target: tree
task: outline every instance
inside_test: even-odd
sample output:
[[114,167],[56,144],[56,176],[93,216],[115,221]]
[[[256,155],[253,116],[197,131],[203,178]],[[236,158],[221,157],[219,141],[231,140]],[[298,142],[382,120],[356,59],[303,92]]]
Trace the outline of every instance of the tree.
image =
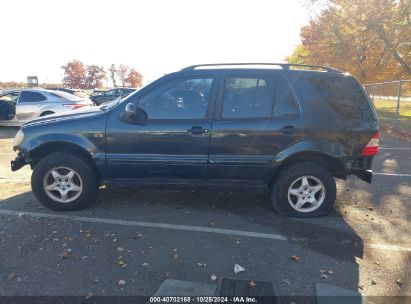
[[124,87],[126,82],[127,75],[130,69],[129,67],[122,64],[121,63],[117,71],[117,74],[122,86]]
[[64,73],[63,84],[67,87],[79,89],[81,89],[85,88],[85,69],[84,65],[81,61],[74,59],[74,60],[69,62],[61,67],[64,71]]
[[110,77],[113,83],[113,86],[116,87],[117,87],[116,82],[117,69],[115,65],[116,64],[111,64],[111,66],[109,68]]
[[308,5],[320,5],[322,10],[308,25],[302,28],[300,33],[302,42],[287,59],[291,63],[324,64],[330,65],[351,73],[358,77],[362,82],[370,82],[411,77],[411,2],[407,0],[308,0]]
[[132,87],[138,88],[142,86],[143,78],[143,76],[134,69],[132,68],[129,73],[125,81],[127,83]]
[[87,89],[101,88],[103,85],[102,81],[107,78],[106,77],[106,71],[105,71],[103,66],[93,65],[89,65],[86,69],[85,85]]

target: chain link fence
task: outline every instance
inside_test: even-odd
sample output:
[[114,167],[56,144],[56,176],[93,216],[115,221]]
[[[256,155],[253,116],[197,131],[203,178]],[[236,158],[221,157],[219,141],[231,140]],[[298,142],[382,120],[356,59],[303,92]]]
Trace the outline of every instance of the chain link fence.
[[393,81],[369,84],[365,84],[364,87],[372,100],[376,108],[381,126],[392,128],[398,130],[411,131],[411,80],[402,80],[398,81]]

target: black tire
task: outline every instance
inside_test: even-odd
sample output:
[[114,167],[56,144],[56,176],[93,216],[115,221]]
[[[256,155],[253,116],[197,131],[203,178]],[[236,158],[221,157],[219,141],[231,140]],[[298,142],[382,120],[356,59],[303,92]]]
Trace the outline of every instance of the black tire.
[[[296,162],[298,163],[290,164],[282,169],[274,180],[271,195],[271,203],[276,212],[282,216],[301,217],[305,218],[310,217],[315,217],[327,214],[334,207],[336,196],[336,185],[333,177],[328,170],[318,164],[310,162]],[[315,210],[308,212],[299,211],[293,208],[289,202],[288,190],[294,181],[303,176],[311,176],[316,178],[321,181],[325,189],[325,197],[321,205]]]
[[[98,180],[97,175],[92,165],[86,158],[65,152],[57,152],[47,156],[38,162],[35,167],[32,174],[31,181],[32,189],[35,196],[43,205],[51,209],[60,211],[73,210],[77,210],[85,208],[93,202],[98,188]],[[58,202],[49,197],[43,187],[43,180],[50,170],[58,167],[66,167],[75,170],[81,178],[82,182],[82,190],[80,196],[71,202]]]
[[42,117],[53,114],[55,113],[51,111],[48,111],[41,113],[40,117]]

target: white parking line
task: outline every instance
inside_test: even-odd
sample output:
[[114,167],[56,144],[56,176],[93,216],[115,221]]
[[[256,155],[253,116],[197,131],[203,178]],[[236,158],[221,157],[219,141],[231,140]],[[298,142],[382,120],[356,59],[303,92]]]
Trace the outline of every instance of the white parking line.
[[84,222],[93,223],[110,224],[126,226],[133,226],[149,228],[155,228],[177,230],[196,232],[201,232],[218,234],[247,237],[268,239],[275,240],[286,241],[289,239],[284,236],[276,234],[263,233],[228,229],[203,227],[197,226],[181,225],[162,223],[156,223],[127,220],[116,219],[81,217],[83,216],[73,216],[58,214],[54,214],[31,212],[25,212],[0,209],[0,214],[9,215],[18,215],[23,213],[26,216],[41,218],[61,219],[66,220]]
[[[210,233],[223,235],[247,237],[284,241],[290,241],[289,237],[277,234],[255,232],[218,228],[214,228],[195,226],[160,223],[142,222],[129,220],[111,219],[94,217],[95,218],[57,214],[30,212],[26,212],[10,210],[0,209],[0,214],[18,216],[22,214],[25,216],[29,216],[39,218],[43,218],[58,219],[81,222],[118,225],[127,226],[132,226],[148,228],[154,228],[196,232]],[[393,251],[400,251],[411,252],[411,248],[407,247],[387,244],[381,244],[365,243],[364,246],[375,249]]]
[[411,148],[405,147],[399,147],[395,148],[387,147],[379,147],[380,150],[411,150]]
[[394,173],[390,173],[378,172],[373,172],[373,175],[387,176],[391,176],[406,177],[411,177],[411,174]]
[[407,247],[399,246],[395,245],[383,244],[365,244],[365,246],[376,249],[386,250],[393,251],[402,251],[411,252],[411,248]]

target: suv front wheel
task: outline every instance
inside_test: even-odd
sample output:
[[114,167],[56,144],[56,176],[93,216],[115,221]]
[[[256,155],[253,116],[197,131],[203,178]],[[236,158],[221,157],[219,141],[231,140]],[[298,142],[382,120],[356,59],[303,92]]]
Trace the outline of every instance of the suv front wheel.
[[35,166],[31,180],[33,192],[36,197],[42,204],[51,209],[56,210],[75,210],[84,208],[94,200],[98,186],[98,181],[94,169],[86,159],[70,153],[62,152],[58,152],[49,155],[44,158]]
[[326,214],[333,208],[336,197],[336,186],[332,175],[323,167],[314,163],[308,162],[299,162],[287,166],[280,171],[274,182],[271,194],[271,202],[276,212],[283,216],[304,217],[314,217]]

